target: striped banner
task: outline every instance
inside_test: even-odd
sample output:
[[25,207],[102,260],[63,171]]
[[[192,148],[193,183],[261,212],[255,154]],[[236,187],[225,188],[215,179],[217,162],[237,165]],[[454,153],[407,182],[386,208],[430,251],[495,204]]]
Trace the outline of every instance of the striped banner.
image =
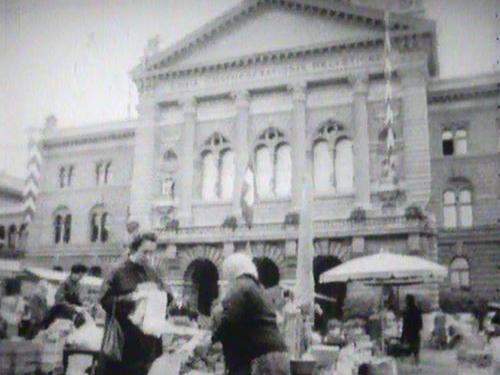
[[41,169],[42,159],[40,147],[41,134],[40,129],[32,127],[28,129],[28,160],[27,169],[28,173],[25,182],[24,193],[23,191],[24,199],[24,216],[23,221],[25,225],[28,225],[33,219],[36,209],[36,201],[39,194],[39,186],[41,174]]

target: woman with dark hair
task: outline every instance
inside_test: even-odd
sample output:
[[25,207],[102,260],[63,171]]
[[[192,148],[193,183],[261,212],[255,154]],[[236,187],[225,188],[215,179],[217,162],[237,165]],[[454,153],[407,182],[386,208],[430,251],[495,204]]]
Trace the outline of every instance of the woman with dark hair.
[[130,245],[128,258],[118,264],[103,284],[101,303],[108,316],[114,316],[120,327],[123,334],[124,343],[120,361],[115,361],[104,358],[100,370],[100,374],[141,375],[146,375],[155,359],[161,355],[161,338],[146,334],[130,320],[130,314],[134,312],[137,304],[140,300],[136,293],[139,285],[145,283],[154,283],[160,290],[166,290],[159,276],[151,266],[151,257],[156,249],[156,237],[154,233],[148,232],[136,236]]
[[422,314],[420,310],[416,305],[415,298],[413,295],[409,294],[406,297],[406,308],[403,314],[403,323],[402,336],[401,341],[409,346],[410,352],[414,357],[417,367],[419,363],[420,341],[420,332],[423,327]]

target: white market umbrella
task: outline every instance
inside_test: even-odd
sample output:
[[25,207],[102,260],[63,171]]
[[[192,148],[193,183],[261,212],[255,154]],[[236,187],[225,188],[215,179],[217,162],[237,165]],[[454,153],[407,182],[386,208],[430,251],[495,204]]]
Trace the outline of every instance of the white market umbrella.
[[[25,272],[38,278],[43,279],[49,281],[56,282],[60,283],[65,281],[70,274],[66,272],[34,267],[25,267],[24,270]],[[102,282],[101,278],[85,275],[80,282],[84,285],[97,288],[101,286]]]
[[359,281],[369,283],[397,284],[400,283],[416,284],[441,282],[446,278],[448,273],[447,268],[436,263],[420,257],[414,256],[395,254],[382,251],[380,253],[361,257],[350,260],[330,270],[323,273],[320,277],[320,283]]

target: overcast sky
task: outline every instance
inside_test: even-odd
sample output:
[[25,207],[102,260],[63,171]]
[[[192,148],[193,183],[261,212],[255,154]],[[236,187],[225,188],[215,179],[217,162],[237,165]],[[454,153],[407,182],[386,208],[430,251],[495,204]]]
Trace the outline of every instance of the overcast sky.
[[[24,177],[26,150],[25,128],[34,125],[41,126],[48,114],[55,114],[61,126],[75,126],[126,118],[130,107],[134,117],[137,94],[127,74],[140,60],[147,40],[156,34],[160,35],[161,49],[243,0],[0,0],[0,169]],[[495,6],[496,0],[425,0],[426,15],[437,22],[440,76],[445,78],[490,72],[497,68],[496,61],[500,50],[496,41]]]

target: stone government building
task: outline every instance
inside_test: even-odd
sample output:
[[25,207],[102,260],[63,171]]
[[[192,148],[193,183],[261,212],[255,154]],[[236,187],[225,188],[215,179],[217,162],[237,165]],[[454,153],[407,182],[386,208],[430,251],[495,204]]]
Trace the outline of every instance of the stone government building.
[[[77,260],[106,269],[111,261],[123,254],[127,221],[134,220],[157,231],[162,252],[161,264],[169,280],[177,281],[202,312],[209,313],[211,299],[216,295],[222,260],[230,253],[250,247],[267,286],[294,282],[297,244],[297,211],[300,207],[303,171],[311,169],[314,176],[315,275],[347,259],[385,249],[432,258],[451,267],[449,287],[498,298],[500,251],[500,172],[499,73],[451,80],[439,80],[435,24],[418,13],[391,15],[395,153],[387,160],[384,93],[384,15],[382,10],[348,2],[315,0],[246,0],[162,52],[151,48],[143,62],[133,70],[132,77],[140,93],[137,120],[74,128],[58,128],[54,118],[49,118],[39,143],[43,160],[36,214],[29,227],[28,261],[49,266],[59,265],[67,269]],[[240,199],[243,175],[249,157],[253,160],[256,177],[257,200],[254,209],[254,224],[250,229],[242,223]],[[343,300],[347,292],[344,284],[319,288],[321,292]],[[437,289],[427,289],[427,294],[436,297]],[[356,288],[348,288],[347,295],[356,295]]]

